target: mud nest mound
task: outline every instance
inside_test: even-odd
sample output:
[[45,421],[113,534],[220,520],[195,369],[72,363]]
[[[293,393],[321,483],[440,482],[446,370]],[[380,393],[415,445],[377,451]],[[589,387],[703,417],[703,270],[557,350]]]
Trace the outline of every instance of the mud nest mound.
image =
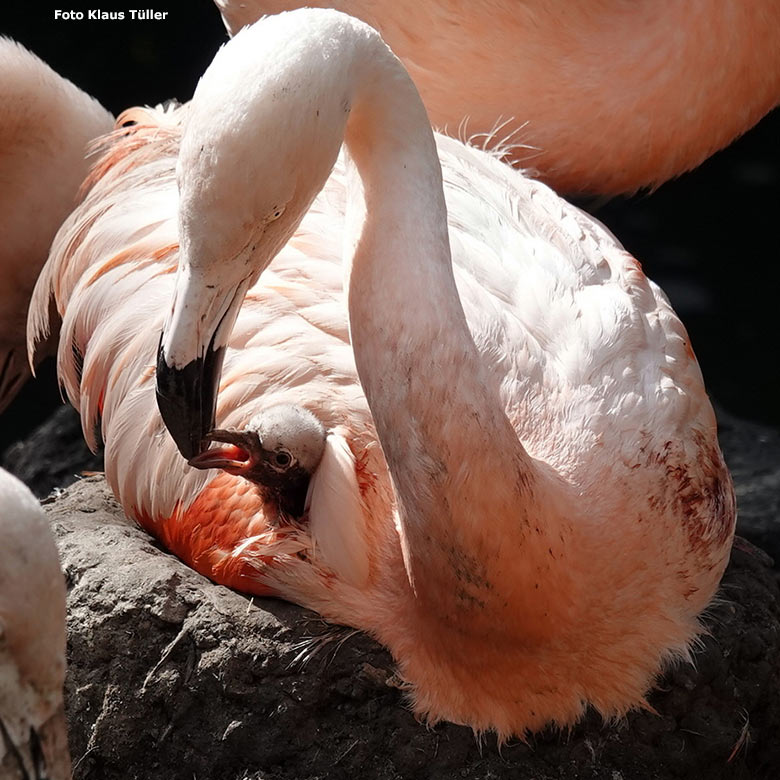
[[101,477],[90,477],[46,502],[68,582],[69,666],[66,693],[75,779],[177,778],[219,780],[466,778],[649,780],[656,778],[775,778],[780,764],[780,587],[768,556],[744,543],[734,550],[719,602],[710,613],[711,635],[703,638],[694,667],[684,665],[669,672],[649,699],[657,713],[635,712],[619,724],[605,724],[593,713],[570,732],[537,734],[530,743],[512,742],[499,749],[492,737],[478,742],[469,729],[444,723],[430,728],[416,721],[407,708],[389,654],[363,634],[327,625],[313,613],[273,599],[250,599],[208,581],[165,552],[124,517]]

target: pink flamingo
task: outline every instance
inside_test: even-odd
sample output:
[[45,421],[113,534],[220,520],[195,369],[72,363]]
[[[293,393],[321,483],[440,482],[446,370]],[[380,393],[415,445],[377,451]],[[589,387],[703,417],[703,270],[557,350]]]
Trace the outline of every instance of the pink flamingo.
[[0,776],[65,780],[71,778],[63,699],[65,671],[65,582],[60,568],[58,555],[47,520],[37,500],[19,480],[0,468],[0,651]]
[[[214,580],[247,592],[280,596],[371,634],[393,651],[417,713],[507,735],[575,722],[589,702],[608,718],[638,706],[666,663],[686,656],[727,561],[734,525],[733,489],[718,447],[715,420],[685,330],[663,295],[605,229],[544,187],[485,153],[431,132],[423,104],[403,68],[371,27],[334,11],[302,10],[264,19],[238,35],[217,54],[189,105],[172,111],[132,109],[106,144],[82,204],[63,225],[34,294],[29,324],[29,345],[45,335],[51,292],[63,317],[59,354],[60,378],[93,446],[99,425],[105,442],[106,477],[126,511],[185,561]],[[155,409],[155,360],[159,348],[156,391],[165,421],[192,468],[180,456]],[[219,431],[211,431],[216,399]]]
[[[94,100],[52,70],[43,62],[20,45],[6,38],[0,38],[0,179],[3,185],[0,189],[0,270],[3,276],[3,289],[0,295],[0,413],[7,406],[30,375],[25,352],[25,325],[28,305],[36,279],[46,259],[51,242],[58,228],[77,203],[77,191],[88,170],[86,151],[88,142],[112,128],[113,117]],[[56,346],[52,340],[50,351]]]
[[626,2],[619,0],[336,0],[215,0],[231,35],[263,15],[306,5],[332,7],[351,14],[376,27],[406,66],[420,92],[433,124],[453,133],[465,132],[506,149],[507,160],[535,171],[558,191],[615,194],[655,186],[695,167],[757,123],[780,99],[780,2],[776,0],[707,0]]

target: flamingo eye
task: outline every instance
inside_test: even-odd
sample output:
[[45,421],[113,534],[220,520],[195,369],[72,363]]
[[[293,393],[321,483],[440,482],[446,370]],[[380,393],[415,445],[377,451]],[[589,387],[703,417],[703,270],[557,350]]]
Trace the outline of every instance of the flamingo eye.
[[284,468],[290,465],[292,461],[292,457],[288,452],[284,451],[279,451],[274,454],[273,458],[274,464],[282,468]]

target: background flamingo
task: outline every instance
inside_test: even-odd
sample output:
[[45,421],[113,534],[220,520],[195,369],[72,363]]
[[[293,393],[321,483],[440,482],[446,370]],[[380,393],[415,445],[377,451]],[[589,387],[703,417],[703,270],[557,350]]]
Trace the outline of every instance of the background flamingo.
[[214,0],[231,34],[265,14],[305,6],[332,7],[360,18],[375,27],[408,68],[435,127],[490,140],[491,145],[516,144],[507,158],[534,171],[559,191],[617,194],[657,185],[692,168],[744,132],[780,102],[780,2],[776,0],[690,0],[686,3],[645,1],[626,4],[621,0],[554,2],[545,0],[282,0]]
[[0,413],[4,410],[30,375],[24,346],[26,314],[35,281],[45,261],[54,234],[77,201],[77,191],[88,171],[86,155],[88,142],[111,129],[113,118],[99,103],[57,74],[33,54],[11,40],[0,38],[0,235],[0,275],[2,282],[0,293]]
[[4,778],[46,778],[65,780],[71,776],[64,714],[63,691],[65,672],[65,584],[48,522],[38,502],[24,485],[0,468],[0,642],[0,775]]
[[[724,567],[734,522],[733,495],[715,438],[714,418],[683,328],[660,293],[605,231],[547,190],[482,153],[440,136],[436,141],[445,172],[449,239],[435,147],[422,104],[401,68],[368,27],[335,13],[304,11],[269,19],[238,37],[219,54],[188,107],[169,112],[132,110],[95,171],[87,199],[63,226],[36,292],[30,320],[31,341],[44,333],[51,290],[64,317],[59,358],[62,381],[92,443],[98,419],[106,443],[106,476],[126,510],[192,565],[220,582],[256,593],[276,593],[373,634],[391,648],[412,688],[418,712],[508,734],[576,720],[588,700],[607,716],[635,707],[666,660],[684,654]],[[327,432],[325,452],[312,480],[309,519],[279,517],[253,483],[230,474],[195,473],[179,458],[153,407],[153,361],[166,303],[176,291],[158,368],[158,395],[182,451],[191,457],[209,424],[221,353],[228,342],[220,394],[219,424],[241,428],[275,403],[292,401],[312,411]],[[329,176],[345,131],[366,192],[366,226],[354,175],[346,223],[344,167]],[[341,247],[345,230],[358,254],[349,275],[350,345],[341,289]],[[338,511],[316,500],[322,492],[338,496]],[[180,204],[173,175],[178,160],[183,190]],[[191,393],[191,405],[176,406],[181,392]],[[258,284],[255,278],[283,246]]]

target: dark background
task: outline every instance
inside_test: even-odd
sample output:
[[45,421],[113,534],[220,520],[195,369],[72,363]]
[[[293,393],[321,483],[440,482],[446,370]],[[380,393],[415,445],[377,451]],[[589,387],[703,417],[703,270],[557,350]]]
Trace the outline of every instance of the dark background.
[[[741,417],[779,426],[780,351],[777,347],[780,274],[776,237],[780,167],[778,151],[779,113],[775,111],[748,134],[699,168],[649,194],[607,201],[579,201],[601,219],[642,263],[646,273],[664,288],[689,329],[711,396],[727,410]],[[0,33],[16,38],[116,114],[130,105],[158,103],[170,98],[188,100],[199,77],[226,36],[220,18],[210,0],[149,0],[139,5],[169,12],[167,21],[54,21],[54,8],[85,10],[94,6],[105,10],[128,9],[129,3],[67,1],[48,6],[14,0],[0,11]],[[32,398],[42,411],[54,398],[52,368],[44,372],[45,383],[25,391],[27,403]],[[2,435],[10,441],[31,424],[32,415],[11,415]]]

